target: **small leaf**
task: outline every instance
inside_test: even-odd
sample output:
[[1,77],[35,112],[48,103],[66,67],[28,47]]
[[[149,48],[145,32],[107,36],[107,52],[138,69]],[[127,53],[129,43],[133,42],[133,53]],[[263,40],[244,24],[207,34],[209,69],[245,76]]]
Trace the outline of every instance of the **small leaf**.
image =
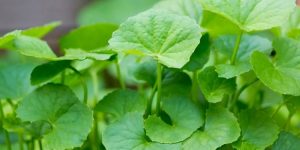
[[156,71],[157,63],[152,59],[148,59],[136,64],[138,65],[134,71],[134,77],[138,80],[145,81],[149,83],[150,85],[154,85],[156,80]]
[[283,33],[283,35],[288,35],[286,36],[296,39],[298,39],[299,41],[300,37],[300,7],[297,7],[294,11],[290,16],[288,21],[284,23],[284,24],[281,28],[281,29]]
[[70,67],[70,61],[55,61],[53,62],[49,62],[38,66],[34,68],[33,72],[32,70],[30,81],[31,79],[31,84],[34,85],[40,84],[46,82],[50,80],[66,69],[66,68]]
[[90,111],[88,107],[81,103],[75,95],[68,87],[60,85],[49,84],[39,88],[25,98],[19,105],[16,112],[18,117],[23,121],[28,122],[47,121],[51,126],[51,131],[48,131],[43,137],[42,142],[45,149],[69,149],[81,146],[87,137],[87,136],[91,129],[92,125],[93,118],[91,110]]
[[222,145],[231,143],[237,140],[240,135],[240,128],[238,123],[237,120],[233,114],[226,109],[218,106],[212,106],[207,110],[206,115],[206,120],[204,130],[195,132],[190,138],[183,143],[183,149],[186,150],[214,150],[222,146]]
[[300,97],[289,96],[285,96],[284,99],[285,102],[284,102],[286,105],[291,115],[292,114],[293,114],[299,111],[300,109]]
[[22,31],[21,34],[24,35],[32,37],[41,38],[43,37],[53,30],[60,25],[62,24],[59,22],[53,22],[51,23],[40,26],[30,28]]
[[187,16],[193,19],[198,23],[200,24],[202,20],[202,7],[198,0],[162,0],[153,7],[156,9],[158,9],[170,12],[175,14]]
[[66,49],[65,51],[65,55],[56,59],[57,60],[82,60],[89,59],[100,60],[104,61],[105,60],[109,60],[115,53],[111,51],[101,50],[97,50],[89,51],[89,52],[79,49]]
[[14,41],[15,47],[20,53],[26,56],[37,57],[35,58],[51,59],[55,59],[56,57],[56,56],[46,42],[43,41],[36,38],[31,37],[27,36],[17,36]]
[[230,79],[220,78],[216,72],[214,67],[208,67],[199,73],[198,77],[198,81],[201,89],[206,99],[211,103],[216,103],[222,101],[222,100],[225,95],[229,95],[235,92],[236,86],[235,80],[234,78]]
[[216,1],[208,0],[200,0],[204,9],[212,12],[216,13],[225,17],[232,22],[239,26],[240,29],[248,32],[253,31],[271,29],[269,28],[280,26],[286,21],[290,14],[294,9],[296,5],[294,0],[254,0],[220,0]]
[[164,13],[160,11],[154,10],[149,10],[138,15],[130,18],[120,26],[120,28],[114,33],[112,38],[109,42],[111,47],[118,52],[127,53],[139,53],[139,55],[143,55],[152,57],[157,60],[162,64],[172,68],[180,68],[184,66],[189,60],[192,54],[196,48],[199,43],[201,36],[201,30],[194,20],[184,16],[179,16],[174,14]]
[[119,119],[126,114],[130,112],[137,112],[141,114],[145,113],[147,101],[142,95],[141,96],[138,92],[130,90],[117,90],[113,92],[104,97],[101,101],[99,101],[95,108],[96,111],[98,111],[110,114],[113,118],[115,120]]
[[210,47],[209,34],[205,34],[201,39],[200,44],[199,44],[194,52],[191,57],[189,62],[185,65],[183,69],[185,69],[192,72],[196,71],[200,69],[208,62],[210,53]]
[[[243,35],[241,41],[236,60],[236,64],[235,65],[225,64],[217,65],[216,68],[217,73],[218,71],[219,77],[227,78],[227,79],[235,77],[251,70],[250,58],[251,54],[255,51],[259,51],[264,53],[266,54],[270,54],[272,49],[272,43],[268,39],[255,35]],[[235,46],[236,39],[237,37],[233,35],[225,35],[227,36],[222,36],[217,39],[214,43],[214,47],[217,51],[222,53],[228,61],[229,60],[230,60],[232,54]]]
[[201,110],[188,99],[183,97],[178,96],[174,96],[164,100],[161,109],[167,113],[171,120],[171,125],[166,123],[157,116],[151,116],[145,120],[145,125],[146,135],[153,141],[161,143],[174,143],[182,141],[186,139],[190,136],[199,128],[203,125],[204,121],[203,116]]
[[60,45],[61,49],[81,49],[85,51],[89,51],[104,47],[108,45],[108,40],[112,37],[112,33],[118,28],[118,26],[113,24],[107,24],[101,23],[103,24],[96,24],[87,26],[83,26],[71,31],[71,32],[67,34],[60,39]]
[[239,119],[240,124],[242,131],[242,135],[239,141],[235,144],[235,148],[242,148],[245,146],[249,147],[250,144],[252,146],[250,147],[255,147],[255,149],[260,150],[262,150],[266,148],[271,145],[276,140],[279,133],[279,127],[273,122],[272,118],[268,116],[262,111],[252,110],[247,110],[249,111],[244,111],[240,114]]
[[34,65],[28,64],[11,64],[0,68],[0,99],[6,99],[8,98],[13,100],[22,98],[32,91],[34,89],[33,88],[30,84],[30,74],[34,67]]
[[300,72],[300,57],[298,57],[300,54],[300,42],[291,39],[285,38],[282,38],[274,40],[273,45],[276,51],[276,57],[272,60],[266,55],[260,52],[254,52],[251,57],[251,63],[254,71],[261,82],[271,89],[281,94],[289,95],[300,96],[300,76],[299,78]]
[[279,136],[279,137],[272,147],[272,150],[298,150],[300,146],[300,138],[288,132],[282,131]]
[[149,141],[146,136],[144,130],[143,121],[143,117],[141,114],[137,113],[128,113],[123,117],[119,120],[108,126],[105,130],[103,134],[103,143],[107,150],[180,150],[180,145],[178,144],[163,144]]

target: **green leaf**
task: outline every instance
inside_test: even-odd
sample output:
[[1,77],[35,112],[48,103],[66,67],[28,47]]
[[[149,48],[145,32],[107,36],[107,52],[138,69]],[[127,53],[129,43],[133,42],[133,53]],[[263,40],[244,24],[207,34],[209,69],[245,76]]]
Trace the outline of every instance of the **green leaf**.
[[213,106],[213,105],[207,110],[206,115],[206,120],[204,129],[201,132],[200,130],[196,132],[187,140],[183,143],[183,149],[186,150],[214,150],[222,146],[222,145],[231,143],[237,140],[240,135],[240,128],[238,123],[237,120],[233,114],[226,109],[222,107],[218,106]]
[[61,22],[54,22],[40,26],[30,28],[22,31],[21,34],[24,35],[32,37],[41,38],[43,37],[53,30],[60,25],[61,25]]
[[152,59],[148,59],[138,63],[136,64],[138,65],[134,71],[134,76],[137,80],[144,81],[148,82],[150,85],[154,85],[156,80],[156,71],[157,63]]
[[25,98],[19,105],[17,109],[17,116],[23,121],[27,122],[47,121],[51,126],[51,130],[43,136],[42,142],[45,149],[69,149],[81,146],[87,137],[87,136],[91,129],[92,125],[93,118],[91,110],[86,106],[80,102],[73,92],[67,87],[62,85],[49,84],[39,88]]
[[254,71],[261,82],[271,89],[281,94],[289,95],[300,96],[300,57],[296,57],[300,55],[300,42],[291,39],[286,38],[282,38],[274,40],[273,45],[276,51],[276,57],[272,60],[266,55],[260,52],[254,52],[251,57],[251,63]]
[[38,66],[34,68],[34,69],[31,74],[31,78],[30,78],[32,86],[33,85],[37,85],[46,82],[50,80],[56,76],[67,68],[70,67],[70,61],[55,61],[53,62],[49,62]]
[[273,122],[272,118],[266,115],[263,111],[253,110],[248,110],[242,112],[239,117],[240,127],[241,125],[242,132],[240,140],[236,143],[234,144],[235,148],[243,149],[244,146],[249,147],[250,144],[252,148],[254,146],[256,150],[263,150],[269,146],[276,140],[279,133],[279,127]]
[[296,114],[294,113],[299,112],[300,108],[300,97],[289,96],[285,96],[284,99],[285,102],[284,102],[286,105],[291,115],[292,114]]
[[149,141],[146,136],[144,130],[143,120],[143,116],[141,114],[137,113],[131,113],[127,114],[118,121],[117,121],[110,125],[106,128],[103,134],[103,143],[107,150],[180,150],[180,145],[178,144],[163,144]]
[[193,19],[198,23],[200,24],[202,20],[202,7],[198,0],[162,0],[153,7],[156,9],[158,9],[166,11],[172,13],[176,14],[181,15],[187,16]]
[[144,1],[138,0],[109,0],[105,1],[96,1],[92,3],[83,9],[79,14],[78,21],[80,25],[88,25],[97,23],[102,22],[106,22],[119,24],[125,21],[128,17],[136,15],[136,14],[148,9],[154,5],[158,0],[142,0]]
[[32,70],[34,67],[34,65],[28,64],[11,64],[0,68],[0,99],[7,99],[7,98],[15,100],[15,99],[19,99],[23,97],[29,93],[33,90],[33,88],[30,84],[30,74]]
[[101,50],[96,50],[90,51],[88,52],[81,49],[66,49],[65,51],[65,55],[56,59],[57,60],[82,60],[89,59],[100,60],[104,61],[105,60],[109,60],[115,53],[111,51]]
[[192,54],[196,48],[199,43],[201,36],[201,30],[194,20],[184,16],[179,16],[174,14],[164,13],[162,11],[150,10],[133,17],[129,18],[125,23],[121,24],[120,28],[114,33],[112,38],[109,42],[111,47],[118,52],[129,53],[138,53],[139,55],[143,55],[150,56],[157,60],[162,64],[172,68],[180,68],[184,66],[189,60]]
[[211,103],[216,103],[222,101],[222,100],[225,95],[229,95],[235,92],[236,86],[235,80],[234,78],[230,79],[226,79],[224,78],[218,77],[218,74],[216,72],[214,67],[208,67],[199,73],[198,77],[198,81],[201,89],[206,99]]
[[204,34],[206,35],[202,36],[200,43],[197,47],[193,54],[192,55],[189,62],[184,66],[184,70],[185,69],[189,71],[193,71],[192,72],[196,71],[200,69],[208,62],[210,54],[210,45],[209,34]]
[[[235,77],[251,70],[250,58],[251,54],[255,51],[259,51],[264,53],[266,54],[270,54],[272,49],[272,43],[268,39],[255,35],[243,35],[241,41],[236,60],[236,64],[235,65],[225,64],[218,65],[216,66],[216,70],[218,73],[220,77],[226,78],[230,78]],[[234,49],[237,36],[231,35],[225,35],[227,36],[222,36],[217,39],[214,43],[214,47],[216,50],[224,55],[226,59],[230,60],[232,54]]]
[[112,115],[112,118],[115,120],[119,119],[126,114],[130,112],[137,112],[141,114],[145,113],[147,101],[146,98],[139,94],[138,92],[130,90],[117,90],[113,92],[104,97],[101,101],[99,101],[95,108],[96,111],[98,111],[106,113]]
[[171,123],[167,123],[157,116],[150,116],[146,119],[145,124],[146,135],[153,141],[161,143],[174,143],[182,141],[186,139],[190,136],[199,128],[203,125],[204,121],[203,114],[199,108],[188,99],[181,96],[173,96],[163,101],[161,109],[170,116]]
[[283,35],[285,35],[292,38],[297,39],[299,40],[300,38],[300,7],[297,7],[294,11],[289,18],[289,19],[281,28],[281,29],[283,33]]
[[118,26],[113,24],[107,24],[104,23],[100,24],[96,24],[87,26],[83,26],[71,31],[71,32],[67,34],[60,39],[60,48],[63,49],[81,49],[85,51],[89,51],[104,47],[108,45],[108,41],[111,37],[113,32],[118,28]]
[[283,131],[283,132],[280,133],[279,137],[275,143],[272,147],[272,150],[298,150],[300,146],[300,138],[288,132]]
[[290,14],[292,12],[296,5],[294,0],[248,0],[219,0],[215,1],[209,0],[200,0],[204,9],[212,12],[216,13],[225,17],[232,22],[239,26],[240,29],[248,32],[253,31],[271,29],[269,28],[280,26],[286,21]]
[[17,36],[14,41],[15,48],[16,48],[18,52],[26,56],[37,57],[35,58],[51,59],[55,59],[56,57],[56,56],[46,42],[39,39],[27,36]]

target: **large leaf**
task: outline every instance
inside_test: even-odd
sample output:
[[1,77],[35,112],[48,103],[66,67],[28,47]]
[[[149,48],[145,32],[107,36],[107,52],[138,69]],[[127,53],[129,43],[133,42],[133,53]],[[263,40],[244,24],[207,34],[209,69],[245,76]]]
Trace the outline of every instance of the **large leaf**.
[[261,82],[271,89],[279,93],[289,95],[300,96],[300,57],[298,57],[300,54],[300,42],[298,41],[286,38],[277,39],[273,42],[273,46],[276,51],[276,57],[272,60],[266,55],[260,52],[254,52],[251,57],[251,63],[254,71]]
[[34,66],[30,64],[11,64],[0,68],[0,99],[6,99],[4,98],[14,99],[18,99],[23,97],[29,93],[33,90],[33,88],[30,84],[30,74]]
[[99,101],[95,108],[96,111],[107,113],[111,115],[112,115],[113,119],[117,120],[126,114],[130,112],[137,112],[141,114],[145,113],[146,108],[146,104],[147,102],[146,98],[139,94],[138,92],[130,90],[117,90],[113,92],[104,97],[101,101]]
[[202,126],[204,122],[203,115],[200,109],[188,99],[183,97],[178,96],[174,96],[167,99],[163,101],[162,107],[161,109],[167,113],[171,119],[171,123],[169,124],[163,121],[160,117],[156,116],[150,116],[146,119],[145,124],[146,133],[149,138],[154,141],[161,143],[174,143],[182,141],[186,139],[193,134],[196,130]]
[[34,68],[33,72],[32,70],[30,81],[31,79],[31,84],[34,85],[40,84],[42,83],[50,80],[66,69],[66,68],[70,67],[70,61],[53,61],[55,62],[51,62],[40,65]]
[[[270,54],[272,49],[272,42],[267,39],[259,36],[253,35],[243,35],[241,41],[237,56],[235,65],[226,64],[218,65],[216,66],[216,70],[218,73],[220,77],[227,78],[231,78],[242,74],[251,70],[250,58],[251,54],[255,51],[259,51],[264,53],[266,54]],[[218,51],[222,53],[229,61],[230,59],[234,49],[237,36],[231,35],[225,35],[227,36],[222,36],[217,39],[214,43],[214,48]]]
[[163,0],[154,6],[155,9],[158,9],[166,11],[180,15],[188,16],[193,19],[198,23],[200,24],[202,20],[202,9],[201,4],[197,1],[199,0]]
[[125,21],[127,18],[145,10],[153,6],[158,0],[109,0],[105,0],[103,1],[96,1],[92,3],[83,9],[80,13],[78,19],[79,24],[83,25],[96,24],[94,23],[105,22],[114,23],[119,24]]
[[105,130],[103,134],[103,143],[107,150],[180,150],[180,145],[178,144],[162,144],[154,142],[149,141],[146,136],[144,130],[143,120],[143,116],[141,114],[137,113],[130,113],[128,114],[127,114],[122,118],[118,121],[108,126]]
[[112,34],[118,27],[117,25],[109,24],[94,24],[96,25],[92,25],[80,27],[72,31],[66,35],[61,38],[60,43],[60,47],[63,49],[81,49],[87,51],[93,50],[104,47],[108,45],[108,40],[111,38]]
[[271,29],[269,28],[280,26],[286,21],[290,14],[296,6],[294,0],[275,0],[277,1],[271,0],[200,0],[204,9],[221,15],[225,17],[237,25],[243,30],[249,32],[249,31],[260,30]]
[[210,54],[210,45],[211,43],[209,38],[209,34],[204,34],[206,35],[202,36],[200,43],[197,47],[196,49],[192,55],[189,62],[184,66],[184,69],[188,70],[193,72],[198,70],[200,69],[208,62]]
[[184,16],[180,16],[173,14],[166,13],[162,11],[153,10],[149,10],[134,17],[129,18],[125,23],[121,24],[120,28],[114,33],[112,38],[109,42],[111,47],[118,52],[129,53],[134,53],[134,54],[150,56],[157,60],[162,64],[174,68],[181,68],[189,61],[190,57],[196,48],[199,43],[201,36],[201,31],[199,25],[197,25],[195,21],[189,18]]
[[246,147],[251,147],[258,150],[263,150],[269,146],[276,140],[279,133],[279,127],[273,122],[272,118],[266,115],[263,111],[253,110],[247,110],[249,111],[244,111],[240,114],[239,119],[240,124],[242,131],[242,135],[240,139],[235,145],[236,148],[243,149]]
[[226,109],[218,106],[213,106],[213,105],[207,110],[206,115],[206,120],[204,130],[198,131],[193,134],[188,140],[183,143],[183,149],[186,150],[214,150],[221,146],[225,144],[231,143],[237,140],[240,135],[240,128],[238,123],[237,120],[233,114]]
[[205,97],[208,101],[208,102],[215,103],[222,101],[222,100],[225,95],[229,95],[235,92],[236,86],[235,80],[234,78],[230,79],[226,79],[224,78],[218,77],[218,74],[216,72],[214,67],[208,67],[199,73],[198,77],[198,81],[201,89]]
[[300,146],[300,137],[294,135],[288,132],[283,131],[283,132],[280,133],[279,137],[272,147],[272,150],[298,150]]
[[29,56],[38,58],[49,59],[55,59],[56,57],[56,56],[52,50],[46,42],[36,38],[27,36],[19,35],[21,36],[17,36],[14,41],[15,49],[16,47],[17,51],[26,56]]
[[22,121],[29,122],[45,121],[51,125],[51,130],[43,136],[42,142],[45,149],[69,149],[81,146],[87,137],[87,136],[91,129],[92,125],[93,118],[91,110],[90,111],[88,107],[81,103],[75,95],[68,87],[61,85],[49,84],[39,88],[25,98],[19,105],[17,109],[17,115]]

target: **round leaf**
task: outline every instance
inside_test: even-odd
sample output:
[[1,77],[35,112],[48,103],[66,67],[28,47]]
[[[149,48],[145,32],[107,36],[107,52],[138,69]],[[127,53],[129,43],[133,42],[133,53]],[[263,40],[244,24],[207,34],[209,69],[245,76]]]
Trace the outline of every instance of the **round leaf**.
[[269,146],[276,140],[279,133],[279,129],[278,127],[269,116],[267,116],[264,112],[255,110],[247,110],[249,111],[244,111],[240,114],[239,119],[240,124],[242,131],[241,135],[241,139],[236,143],[235,147],[243,149],[243,147],[248,147],[250,146],[255,148],[256,149],[261,150],[265,149]]
[[251,58],[251,63],[254,71],[261,82],[271,89],[277,92],[282,94],[289,95],[300,96],[300,57],[296,57],[300,55],[300,42],[291,39],[285,38],[276,39],[273,43],[276,53],[275,59],[270,60],[268,56],[260,52],[254,52]]
[[117,90],[113,92],[104,97],[101,101],[99,101],[95,108],[96,111],[98,111],[110,114],[114,119],[118,119],[125,115],[126,113],[133,112],[138,112],[142,115],[145,111],[147,102],[145,98],[137,92],[136,91],[128,90]]
[[178,144],[162,144],[154,142],[149,141],[146,137],[143,126],[143,117],[141,114],[137,113],[129,113],[124,116],[124,117],[110,125],[106,128],[103,134],[103,143],[107,150],[180,150],[180,145]]
[[275,0],[277,1],[271,0],[200,0],[204,9],[212,12],[216,13],[225,17],[240,27],[240,29],[244,30],[248,32],[256,30],[262,30],[269,29],[273,27],[281,26],[285,22],[296,5],[294,0]]
[[162,107],[161,109],[166,112],[169,116],[171,120],[171,125],[166,123],[160,118],[156,116],[151,116],[146,119],[145,123],[146,135],[152,140],[161,143],[174,143],[182,141],[186,139],[190,136],[199,128],[203,125],[204,121],[202,113],[200,109],[187,98],[181,97],[175,96],[177,97],[171,97],[163,101]]
[[44,121],[48,122],[51,126],[51,130],[43,136],[42,142],[45,149],[69,149],[81,146],[87,137],[87,136],[91,129],[92,125],[93,118],[91,110],[86,106],[80,102],[73,92],[67,87],[62,85],[49,84],[35,90],[35,91],[26,97],[19,105],[17,109],[17,115],[22,121],[35,122],[40,121]]
[[280,133],[279,137],[272,147],[272,150],[298,150],[300,146],[300,137],[296,136],[291,133],[283,131],[283,132]]
[[230,79],[220,78],[216,72],[214,67],[208,67],[199,73],[198,77],[198,81],[201,89],[205,97],[208,101],[208,102],[215,103],[222,101],[223,97],[226,95],[227,95],[231,94],[235,92],[236,86],[235,80],[234,78]]
[[184,66],[189,60],[192,54],[196,48],[199,43],[201,36],[201,31],[199,25],[193,20],[185,16],[180,16],[173,14],[166,13],[162,11],[153,10],[149,10],[136,16],[129,18],[125,23],[121,24],[120,28],[114,33],[112,39],[108,42],[112,48],[118,52],[129,53],[133,54],[150,56],[157,60],[162,64],[174,68],[180,68]]
[[219,147],[225,144],[231,143],[237,140],[240,135],[240,128],[238,123],[237,120],[233,114],[226,109],[222,107],[216,106],[210,106],[206,113],[206,120],[204,130],[195,132],[188,140],[183,143],[183,149],[186,150],[215,150]]

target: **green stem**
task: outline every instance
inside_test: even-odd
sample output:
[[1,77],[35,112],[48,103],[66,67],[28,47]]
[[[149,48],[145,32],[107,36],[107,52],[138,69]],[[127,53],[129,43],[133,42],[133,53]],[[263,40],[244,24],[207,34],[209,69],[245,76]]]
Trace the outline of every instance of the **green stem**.
[[197,80],[198,72],[199,71],[194,71],[193,74],[192,89],[192,97],[193,101],[197,104],[199,104],[198,95],[199,97],[198,90],[198,80],[197,82],[198,78]]
[[236,41],[235,45],[231,59],[230,63],[231,65],[235,65],[236,59],[240,45],[243,33],[243,31],[239,31],[241,32],[239,33],[237,38]]
[[64,70],[61,74],[61,84],[64,84],[65,83],[65,79],[66,73]]
[[287,130],[288,130],[288,129],[290,125],[290,123],[294,114],[290,113],[286,122],[284,126],[284,129]]
[[86,105],[87,104],[88,96],[88,90],[87,85],[83,76],[77,69],[71,66],[69,68],[73,70],[80,78],[81,83],[83,88],[83,95],[84,93],[83,97],[83,101]]
[[39,150],[43,150],[42,142],[40,138],[38,141],[39,146]]
[[157,97],[156,110],[156,114],[159,115],[160,111],[161,97],[161,93],[162,83],[161,85],[162,79],[162,67],[160,63],[157,63]]
[[286,103],[283,103],[279,105],[274,112],[271,117],[274,118],[275,116],[279,111],[285,104]]
[[19,146],[20,150],[23,150],[24,149],[23,145],[24,139],[23,140],[23,135],[24,134],[20,133],[18,135],[19,142]]
[[117,75],[118,78],[122,89],[125,89],[126,88],[125,85],[122,74],[121,73],[120,65],[118,61],[118,59],[116,59],[115,62],[116,67]]
[[94,70],[90,71],[90,74],[92,78],[93,83],[94,95],[94,102],[93,106],[95,106],[97,102],[97,100],[99,97],[99,81],[97,73],[98,73],[98,70]]
[[11,144],[10,137],[8,131],[3,128],[3,124],[5,117],[3,107],[1,99],[0,102],[0,111],[1,123],[1,127],[2,127],[5,134],[5,139],[7,147],[7,150],[11,150],[12,149]]
[[256,79],[251,82],[246,84],[239,89],[236,94],[234,94],[232,101],[231,100],[229,107],[230,105],[230,109],[232,109],[232,108],[235,104],[242,93],[249,87],[254,84],[258,81],[260,80]]
[[151,114],[152,108],[153,99],[155,95],[157,87],[157,83],[156,81],[153,87],[152,86],[152,91],[150,97],[147,102],[147,106],[146,111],[144,117],[145,115],[145,119],[146,118]]

